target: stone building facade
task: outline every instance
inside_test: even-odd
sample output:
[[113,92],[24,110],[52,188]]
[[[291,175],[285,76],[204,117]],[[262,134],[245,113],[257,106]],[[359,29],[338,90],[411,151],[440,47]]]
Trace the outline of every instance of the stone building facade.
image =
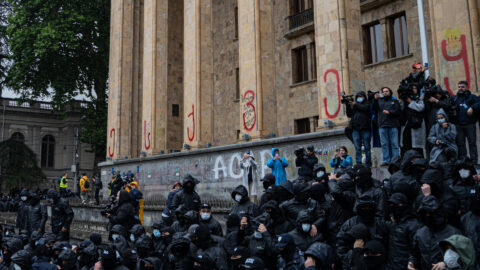
[[[51,104],[47,102],[38,102],[33,105],[26,103],[21,104],[13,99],[1,98],[0,108],[2,116],[1,130],[0,137],[4,140],[13,138],[23,142],[36,154],[38,165],[46,176],[49,182],[41,188],[49,188],[54,186],[58,178],[67,172],[69,178],[73,178],[72,165],[75,164],[75,149],[76,131],[81,129],[80,122],[81,118],[80,107],[82,103],[78,102],[75,103],[75,111],[70,107],[66,110],[64,118],[60,118],[53,114]],[[85,144],[79,143],[78,146],[80,172],[85,172],[90,178],[92,174],[94,166],[94,154],[86,151],[90,148]],[[23,184],[28,187],[28,182]]]
[[[319,131],[327,128],[344,126],[347,121],[344,108],[340,101],[340,92],[353,93],[359,90],[377,89],[384,85],[396,89],[400,80],[408,75],[414,62],[422,62],[416,0],[116,0],[112,0],[107,159],[115,160],[149,156],[177,151],[233,144],[240,142]],[[480,75],[480,29],[479,18],[480,0],[423,0],[431,75],[447,90],[455,92],[458,80],[467,80],[472,90],[477,92]]]

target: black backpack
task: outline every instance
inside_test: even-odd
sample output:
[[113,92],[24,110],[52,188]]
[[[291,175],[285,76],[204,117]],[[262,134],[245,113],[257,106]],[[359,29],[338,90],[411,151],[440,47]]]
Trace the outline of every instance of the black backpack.
[[84,188],[88,189],[90,186],[90,184],[88,180],[85,180],[84,183]]

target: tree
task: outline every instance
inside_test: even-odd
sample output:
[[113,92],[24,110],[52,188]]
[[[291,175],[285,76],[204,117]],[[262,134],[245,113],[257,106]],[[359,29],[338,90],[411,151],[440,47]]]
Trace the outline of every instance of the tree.
[[8,2],[4,0],[0,0],[0,97],[1,95],[2,89],[5,85],[5,81],[9,64],[9,49],[7,37],[7,27],[8,23],[7,20],[10,13],[11,15],[11,7]]
[[83,121],[81,138],[82,142],[90,144],[96,157],[95,164],[105,158],[106,128],[107,94],[110,14],[110,0],[8,0],[12,8],[12,13],[8,20],[7,34],[11,53],[10,58],[12,62],[7,78],[9,86],[20,95],[23,100],[30,101],[45,97],[51,97],[53,110],[60,115],[65,111],[65,106],[73,104],[74,97],[82,93],[92,102],[84,111],[86,117]]
[[31,186],[43,182],[47,179],[39,167],[35,153],[22,142],[13,139],[10,139],[0,142],[0,155],[1,177],[8,189],[15,186],[19,187],[22,184],[26,184]]

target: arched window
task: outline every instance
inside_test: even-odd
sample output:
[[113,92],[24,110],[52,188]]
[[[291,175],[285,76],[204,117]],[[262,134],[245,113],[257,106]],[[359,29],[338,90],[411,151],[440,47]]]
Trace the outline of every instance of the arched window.
[[46,168],[52,168],[54,167],[54,163],[55,143],[55,138],[51,135],[45,135],[42,140],[41,159],[41,167]]
[[15,140],[16,141],[24,143],[25,142],[25,138],[23,134],[20,132],[16,132],[12,134],[11,139]]

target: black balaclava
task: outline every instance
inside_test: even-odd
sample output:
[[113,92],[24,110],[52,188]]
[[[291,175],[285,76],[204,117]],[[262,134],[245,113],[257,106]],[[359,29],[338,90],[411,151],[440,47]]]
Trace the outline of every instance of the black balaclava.
[[357,207],[357,215],[358,215],[361,222],[368,225],[372,225],[374,223],[375,219],[376,210],[375,205],[367,204],[369,205],[362,205]]
[[371,270],[375,270],[379,269],[385,264],[386,260],[385,253],[385,249],[383,245],[380,241],[376,240],[370,240],[365,244],[364,248],[364,252],[369,251],[374,254],[381,254],[378,256],[363,256],[363,263],[366,267],[366,269]]
[[420,215],[420,219],[424,225],[428,227],[433,231],[437,231],[443,228],[446,224],[446,220],[445,215],[440,211],[442,210],[437,210],[433,212],[434,213],[427,211],[422,211]]
[[280,255],[286,260],[284,261],[291,261],[293,258],[296,248],[294,243],[290,243],[292,244],[287,244],[283,250],[279,251]]
[[294,186],[295,200],[298,202],[302,204],[306,204],[309,198],[310,194],[310,186],[307,184],[297,184]]
[[317,201],[318,202],[324,202],[325,200],[325,195],[328,191],[328,187],[325,187],[325,185],[321,183],[310,186],[312,187],[311,188],[310,194],[311,192],[311,198]]
[[389,204],[391,215],[396,221],[400,220],[404,217],[409,214],[410,209],[408,206],[408,199],[404,194],[400,193],[393,193],[389,200]]
[[138,259],[138,255],[135,249],[126,249],[122,254],[123,261],[123,265],[132,270],[134,270],[136,266]]
[[211,245],[211,236],[209,227],[205,224],[200,224],[196,230],[195,233],[198,238],[198,239],[195,243],[196,246],[203,250],[204,250],[208,249]]
[[68,270],[73,269],[71,270],[76,269],[76,255],[72,250],[66,249],[67,250],[63,250],[59,255],[59,261],[61,265],[60,265],[62,270],[64,269]]
[[371,176],[372,174],[370,169],[368,168],[361,168],[357,171],[356,175],[355,180],[356,185],[361,188],[364,189],[371,187],[373,184],[373,180]]

